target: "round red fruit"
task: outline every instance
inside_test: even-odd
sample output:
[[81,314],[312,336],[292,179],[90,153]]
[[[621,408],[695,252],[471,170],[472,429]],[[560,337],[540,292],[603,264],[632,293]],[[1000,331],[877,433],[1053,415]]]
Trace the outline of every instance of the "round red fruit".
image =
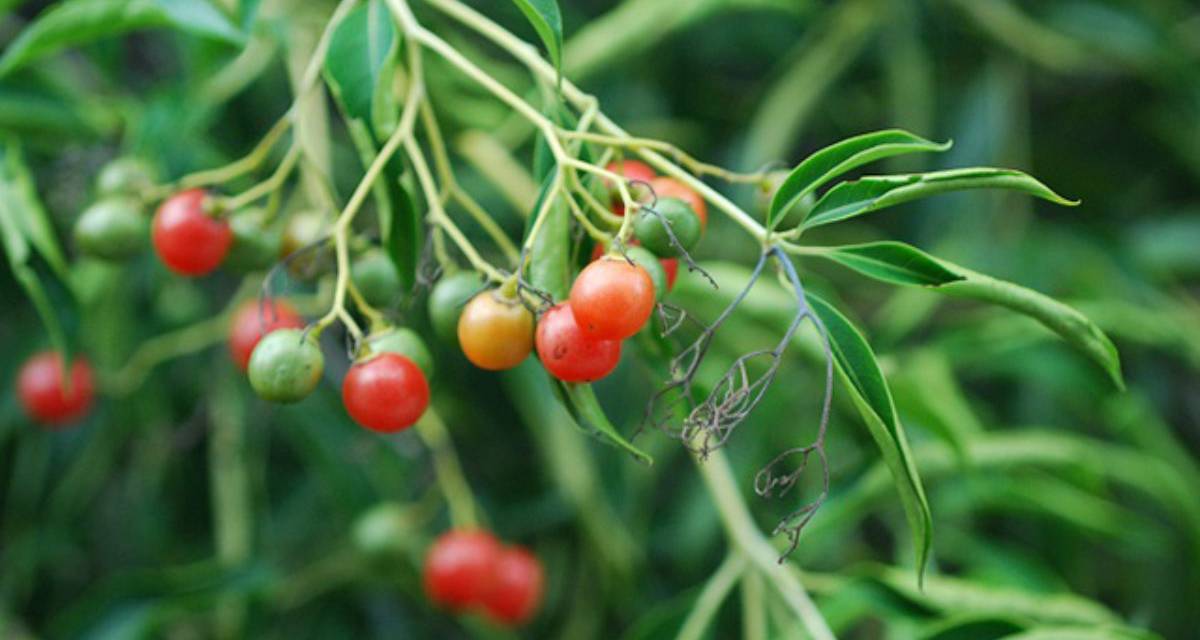
[[72,361],[69,373],[70,379],[66,379],[62,358],[58,353],[46,351],[36,354],[24,363],[18,375],[17,390],[21,404],[27,415],[41,423],[53,426],[60,426],[77,420],[88,413],[94,398],[94,390],[92,370],[86,359],[77,355]]
[[496,562],[502,551],[501,545],[491,534],[482,531],[464,530],[455,530],[443,534],[436,540],[427,553],[423,571],[424,585],[427,596],[436,604],[455,610],[459,610],[481,604],[490,593]]
[[242,370],[246,371],[253,350],[263,336],[278,329],[299,329],[305,326],[304,320],[294,308],[285,301],[277,300],[269,300],[260,303],[257,299],[242,304],[234,314],[229,331],[229,351],[236,365]]
[[652,279],[643,268],[618,258],[605,258],[588,265],[575,280],[569,296],[570,307],[578,324],[584,335],[597,339],[620,340],[634,335],[645,325],[653,310],[655,302],[655,293]]
[[484,608],[488,615],[497,622],[505,625],[514,626],[527,622],[536,612],[541,602],[544,588],[544,574],[542,566],[538,558],[525,549],[517,547],[503,549],[495,561],[490,589],[484,600]]
[[396,432],[407,428],[416,423],[428,406],[430,394],[428,383],[420,368],[406,357],[395,353],[384,353],[352,366],[343,381],[343,401],[350,416],[362,426],[377,432]]
[[667,285],[668,291],[673,289],[678,274],[679,262],[677,258],[662,258],[660,262],[666,274]]
[[539,358],[548,372],[557,379],[567,382],[591,382],[607,376],[617,365],[620,358],[621,344],[619,340],[605,340],[590,338],[581,331],[570,308],[565,304],[559,304],[546,312],[539,321],[536,334],[536,346]]
[[676,198],[682,200],[690,206],[700,220],[702,230],[706,228],[708,217],[706,200],[697,192],[677,179],[670,177],[659,177],[649,181],[657,199],[668,198]]
[[206,193],[200,189],[190,189],[178,193],[164,201],[155,215],[152,226],[152,239],[156,252],[167,267],[180,275],[199,276],[209,273],[218,267],[229,251],[234,236],[227,221],[214,218],[205,211]]
[[[607,171],[623,176],[627,182],[638,182],[651,183],[657,176],[656,172],[646,163],[636,160],[625,160],[621,162],[611,162],[606,167]],[[612,193],[612,210],[617,215],[624,215],[625,207],[616,186],[606,179],[604,184]]]

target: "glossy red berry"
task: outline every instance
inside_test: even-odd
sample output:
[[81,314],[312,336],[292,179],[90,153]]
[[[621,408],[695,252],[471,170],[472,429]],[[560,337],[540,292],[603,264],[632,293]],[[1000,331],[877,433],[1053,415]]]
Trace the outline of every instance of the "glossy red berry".
[[25,413],[38,422],[52,426],[61,426],[83,417],[92,405],[94,394],[92,370],[86,359],[77,355],[73,358],[69,373],[69,384],[65,375],[62,358],[58,353],[46,351],[35,355],[24,363],[19,373],[17,383],[18,396]]
[[350,416],[359,424],[374,431],[383,432],[396,432],[407,428],[416,423],[428,406],[430,394],[428,383],[420,368],[409,359],[396,353],[387,352],[357,363],[350,368],[343,382],[343,401]]
[[665,271],[668,291],[673,289],[675,283],[678,275],[679,266],[679,262],[677,258],[666,258],[660,259],[660,263]]
[[[625,160],[619,163],[613,161],[606,166],[607,171],[623,176],[627,182],[640,182],[649,183],[656,178],[657,174],[650,166],[643,162],[636,160]],[[605,184],[612,194],[612,211],[618,215],[624,215],[625,209],[624,203],[621,199],[616,186],[606,179]]]
[[247,368],[252,352],[263,336],[277,329],[299,329],[305,327],[305,321],[293,307],[283,300],[270,300],[260,303],[257,299],[242,304],[234,314],[229,331],[229,351],[236,365],[244,372]]
[[155,215],[152,226],[152,239],[156,252],[167,267],[179,274],[189,276],[202,276],[216,269],[229,251],[234,236],[227,221],[214,218],[203,209],[207,193],[200,189],[190,189],[178,193],[164,201]]
[[618,365],[622,346],[619,340],[606,340],[590,338],[583,334],[570,308],[565,304],[559,304],[546,312],[539,321],[536,333],[536,346],[539,358],[547,371],[557,379],[567,382],[591,382],[607,376]]
[[457,610],[480,605],[491,590],[496,562],[502,551],[501,545],[491,534],[482,531],[466,530],[454,530],[443,534],[436,540],[427,553],[424,564],[423,578],[426,594],[434,603],[450,609]]
[[570,293],[569,302],[575,318],[584,335],[598,339],[620,340],[634,335],[645,325],[654,308],[655,296],[653,281],[644,269],[623,259],[605,258],[588,265],[575,280]]
[[523,624],[533,617],[541,603],[544,589],[544,572],[539,559],[527,550],[519,547],[510,547],[502,550],[495,560],[490,588],[484,599],[484,608],[489,617],[501,624],[513,626]]

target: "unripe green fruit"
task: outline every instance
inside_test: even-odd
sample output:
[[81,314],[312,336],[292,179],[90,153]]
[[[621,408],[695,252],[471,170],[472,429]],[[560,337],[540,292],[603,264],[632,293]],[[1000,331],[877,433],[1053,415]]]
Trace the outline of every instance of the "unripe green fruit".
[[398,327],[385,330],[367,337],[367,345],[370,351],[367,359],[383,353],[394,353],[405,356],[420,368],[427,379],[432,378],[434,371],[434,360],[431,353],[419,334],[412,330],[404,327]]
[[443,278],[435,285],[430,295],[428,303],[430,319],[435,335],[446,343],[457,344],[458,321],[467,302],[484,288],[484,283],[478,274],[471,272],[461,272]]
[[412,539],[413,528],[412,519],[401,504],[386,502],[373,507],[359,517],[353,525],[352,537],[355,545],[361,552],[373,556],[385,556],[403,553]]
[[155,185],[155,172],[150,165],[139,159],[131,157],[122,157],[114,160],[103,167],[97,177],[96,182],[97,191],[101,196],[120,195],[126,195],[139,196]]
[[355,286],[369,304],[375,307],[387,307],[393,304],[402,294],[399,276],[390,258],[380,249],[370,249],[355,260],[351,268],[352,278]]
[[643,268],[650,277],[654,285],[656,302],[661,300],[668,290],[668,282],[666,272],[658,258],[645,248],[637,246],[626,249],[626,256],[635,263]]
[[307,397],[319,383],[323,370],[323,356],[315,339],[298,329],[281,329],[270,333],[262,338],[252,353],[248,368],[248,374],[252,388],[262,399],[282,403],[295,403]]
[[74,233],[76,243],[81,250],[90,255],[113,261],[124,260],[140,252],[146,247],[149,234],[149,221],[136,200],[124,197],[115,197],[102,200],[85,210],[76,222]]
[[699,240],[701,233],[701,223],[699,218],[690,206],[682,200],[675,198],[660,198],[654,208],[658,215],[647,211],[640,211],[634,225],[634,233],[641,245],[660,257],[672,257],[680,255],[680,247],[673,244],[666,228],[668,224],[677,241],[684,251],[690,251]]
[[230,218],[230,226],[233,233],[233,242],[223,263],[225,267],[238,272],[250,272],[268,269],[278,260],[282,244],[282,234],[279,229],[266,224],[266,211],[257,208],[239,212]]

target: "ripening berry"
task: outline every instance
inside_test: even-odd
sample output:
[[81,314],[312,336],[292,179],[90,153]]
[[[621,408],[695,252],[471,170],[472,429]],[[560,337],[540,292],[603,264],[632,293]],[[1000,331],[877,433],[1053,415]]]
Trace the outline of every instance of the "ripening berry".
[[75,421],[85,416],[93,403],[94,393],[92,370],[87,360],[77,354],[72,361],[68,381],[65,376],[62,357],[57,352],[45,351],[32,356],[22,366],[18,375],[17,386],[18,398],[26,414],[36,421],[48,426],[61,426]]
[[360,425],[374,431],[389,433],[403,430],[415,424],[425,411],[429,403],[430,391],[425,376],[414,362],[401,354],[387,352],[373,356],[354,364],[347,373],[343,383],[343,401],[348,413]]
[[581,331],[570,308],[565,304],[559,304],[547,311],[539,320],[536,335],[536,346],[539,358],[547,371],[557,379],[567,382],[591,382],[607,376],[618,364],[621,351],[621,341],[590,338]]
[[607,257],[590,264],[578,275],[571,289],[569,302],[575,318],[584,334],[592,338],[616,340],[627,338],[635,334],[645,325],[653,311],[655,300],[655,293],[653,281],[644,269],[621,258]]
[[674,257],[691,250],[700,239],[701,227],[699,218],[688,204],[682,200],[673,197],[658,199],[653,211],[642,209],[637,215],[634,225],[634,232],[640,244],[658,256],[667,257]]
[[305,321],[291,305],[281,300],[270,299],[263,302],[253,300],[243,303],[235,313],[230,325],[228,346],[232,359],[241,370],[246,371],[253,351],[263,336],[276,330],[285,328],[298,329],[305,327]]
[[227,221],[214,218],[205,211],[204,205],[207,195],[202,189],[189,189],[170,197],[159,208],[152,223],[152,240],[156,251],[165,265],[179,275],[198,276],[208,274],[219,266],[229,250],[233,239],[233,234]]
[[479,368],[490,370],[504,370],[516,367],[529,355],[533,347],[534,320],[531,312],[522,305],[519,300],[506,298],[497,291],[485,291],[476,295],[464,308],[458,322],[458,332],[459,343],[466,357]]
[[688,204],[699,218],[702,230],[706,227],[708,218],[707,204],[703,197],[693,189],[675,178],[664,176],[651,180],[650,185],[658,199],[669,198],[678,198]]
[[252,352],[248,367],[248,375],[252,388],[262,399],[280,403],[295,403],[307,397],[317,386],[323,371],[323,355],[314,337],[298,329],[278,329],[262,338]]

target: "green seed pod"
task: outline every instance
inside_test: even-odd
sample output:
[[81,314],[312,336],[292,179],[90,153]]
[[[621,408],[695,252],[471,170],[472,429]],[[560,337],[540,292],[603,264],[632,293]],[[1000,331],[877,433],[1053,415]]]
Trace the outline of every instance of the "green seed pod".
[[390,258],[380,249],[370,249],[357,258],[350,267],[354,284],[369,304],[375,307],[389,307],[403,294],[398,273]]
[[685,201],[675,198],[660,198],[655,207],[658,215],[645,211],[640,212],[634,224],[634,233],[641,244],[655,254],[662,257],[674,257],[680,254],[679,247],[673,244],[664,224],[669,225],[676,239],[685,251],[690,251],[699,240],[701,233],[701,224],[698,216]]
[[465,305],[472,297],[483,289],[484,283],[478,274],[471,272],[460,272],[441,279],[434,287],[430,295],[428,303],[430,319],[435,335],[440,339],[451,344],[457,344],[457,331],[459,318]]
[[262,399],[280,403],[295,403],[307,397],[317,386],[323,371],[323,355],[315,339],[298,329],[281,329],[270,333],[262,338],[252,353],[248,368],[248,374],[252,388]]
[[275,227],[265,224],[266,210],[254,208],[236,214],[230,218],[230,226],[233,233],[233,242],[223,264],[231,270],[244,273],[269,269],[278,259],[282,245],[282,233]]
[[405,356],[420,368],[427,379],[432,378],[434,371],[434,360],[431,353],[419,334],[412,330],[404,327],[389,329],[373,334],[367,338],[367,345],[370,351],[367,358],[384,353],[394,353]]
[[649,275],[654,285],[656,302],[661,300],[668,290],[668,284],[666,272],[658,258],[644,247],[636,246],[627,249],[626,256],[635,263],[643,268]]
[[125,260],[142,251],[146,246],[149,234],[149,221],[136,200],[124,197],[116,197],[102,200],[85,210],[76,222],[74,233],[76,243],[83,252],[93,256],[112,261]]
[[114,160],[103,167],[97,177],[96,182],[97,191],[102,196],[124,195],[129,196],[140,196],[155,185],[156,173],[147,163],[139,159],[131,157],[122,157]]

